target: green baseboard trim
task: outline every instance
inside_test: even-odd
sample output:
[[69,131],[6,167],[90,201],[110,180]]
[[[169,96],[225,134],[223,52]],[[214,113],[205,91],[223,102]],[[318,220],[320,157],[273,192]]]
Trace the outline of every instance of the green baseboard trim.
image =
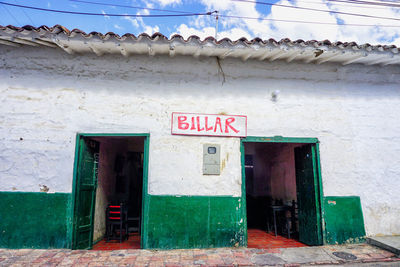
[[245,227],[240,197],[196,196],[161,196],[149,195],[148,206],[149,212],[145,248],[154,249],[172,249],[195,248],[232,247],[239,246],[245,246]]
[[50,193],[28,192],[7,192],[1,191],[0,196],[0,248],[71,248],[68,220],[71,202],[71,193]]
[[360,243],[365,242],[365,232],[363,215],[361,205],[360,197],[356,196],[347,196],[343,197],[335,196],[324,197],[324,209],[325,231],[325,240],[326,244]]

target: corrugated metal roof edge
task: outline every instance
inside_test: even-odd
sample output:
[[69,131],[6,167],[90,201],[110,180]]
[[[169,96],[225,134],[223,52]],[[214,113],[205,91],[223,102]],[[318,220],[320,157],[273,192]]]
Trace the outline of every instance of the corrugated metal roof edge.
[[[117,49],[108,47],[96,42],[96,39],[104,42],[109,41],[117,41],[117,45],[121,44],[120,51],[125,57],[135,53],[145,53],[144,50],[130,48],[122,45],[142,44],[147,44],[149,56],[157,53],[175,55],[175,45],[179,43],[188,47],[184,52],[180,51],[176,54],[199,56],[238,57],[242,57],[245,61],[249,58],[263,60],[267,59],[271,61],[286,59],[287,63],[295,59],[308,63],[339,62],[344,65],[358,63],[369,65],[382,64],[380,65],[400,64],[400,48],[394,45],[373,45],[366,43],[361,45],[354,42],[332,42],[328,40],[319,41],[315,40],[305,41],[301,39],[293,41],[286,37],[278,41],[272,38],[265,40],[258,38],[250,40],[244,37],[236,40],[225,38],[218,40],[213,37],[208,37],[201,40],[200,36],[193,35],[184,40],[183,36],[176,34],[169,38],[160,33],[148,34],[142,33],[137,36],[127,33],[121,36],[113,32],[104,33],[94,32],[87,33],[79,29],[69,30],[60,24],[52,27],[44,26],[36,27],[28,25],[21,27],[11,25],[5,26],[0,26],[0,44],[16,46],[25,45],[42,45],[61,48],[70,53],[91,51],[99,55],[112,51],[116,53]],[[153,44],[169,44],[170,48],[160,48],[153,49]],[[205,46],[214,50],[205,52]],[[268,51],[264,52],[258,49],[265,47]],[[73,39],[81,44],[71,43]],[[145,40],[152,41],[148,44]],[[193,47],[198,52],[193,52]],[[320,56],[324,51],[324,55]]]
[[58,24],[51,27],[44,25],[37,27],[26,25],[21,27],[17,27],[12,25],[4,26],[0,25],[0,29],[5,30],[8,28],[17,32],[21,32],[25,30],[38,32],[45,31],[54,34],[58,34],[63,33],[69,36],[76,34],[80,34],[84,37],[89,38],[93,36],[96,36],[102,39],[106,40],[112,37],[122,41],[127,38],[139,39],[142,37],[146,37],[150,39],[161,38],[170,41],[175,39],[179,39],[185,42],[190,42],[191,39],[196,39],[203,43],[212,41],[216,44],[220,44],[224,42],[228,42],[233,45],[242,42],[251,45],[257,43],[261,43],[265,44],[272,43],[277,45],[284,44],[288,45],[293,44],[303,44],[307,46],[311,45],[315,47],[322,46],[331,46],[336,47],[340,46],[345,47],[355,47],[358,49],[365,49],[369,48],[374,50],[381,48],[384,50],[396,50],[400,53],[400,48],[395,45],[372,45],[368,43],[362,44],[358,44],[355,42],[340,42],[342,41],[332,42],[329,40],[324,40],[320,41],[316,40],[311,40],[305,41],[301,39],[293,41],[288,38],[284,38],[279,41],[272,38],[265,40],[258,37],[248,40],[247,38],[243,37],[236,40],[232,40],[228,38],[223,38],[218,40],[211,36],[207,37],[202,40],[199,36],[193,35],[189,36],[185,41],[184,37],[178,34],[174,34],[169,38],[161,33],[157,32],[151,35],[146,33],[142,33],[137,36],[131,33],[127,33],[121,36],[113,32],[108,32],[104,34],[95,31],[87,33],[79,29],[68,30],[67,28]]

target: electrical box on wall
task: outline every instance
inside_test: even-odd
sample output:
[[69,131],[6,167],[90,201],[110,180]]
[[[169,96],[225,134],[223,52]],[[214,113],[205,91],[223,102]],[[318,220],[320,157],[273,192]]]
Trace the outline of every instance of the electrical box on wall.
[[220,145],[216,144],[204,144],[203,147],[203,175],[220,175]]

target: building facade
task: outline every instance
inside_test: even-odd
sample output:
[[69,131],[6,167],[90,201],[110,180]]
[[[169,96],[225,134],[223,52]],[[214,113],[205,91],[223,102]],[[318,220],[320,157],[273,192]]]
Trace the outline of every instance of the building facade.
[[[294,200],[302,203],[298,219],[300,239],[311,245],[361,242],[365,236],[400,234],[400,196],[397,192],[400,185],[400,118],[400,57],[399,48],[323,42],[240,40],[234,42],[225,39],[218,42],[211,38],[202,41],[194,37],[185,40],[178,36],[167,38],[161,35],[123,36],[86,34],[57,26],[53,28],[27,28],[0,27],[0,88],[1,94],[0,191],[0,246],[12,248],[88,248],[105,234],[105,206],[116,199],[132,203],[132,212],[141,217],[141,248],[176,248],[246,246],[248,225],[253,218],[250,211],[257,214],[264,201],[288,203]],[[205,128],[204,119],[197,124],[196,118],[208,116],[214,127],[208,134],[174,133],[173,113],[186,115],[188,130]],[[244,116],[247,122],[240,126],[216,125],[217,118],[228,119],[235,115]],[[241,136],[230,136],[232,128],[241,132]],[[141,180],[126,180],[133,174]]]

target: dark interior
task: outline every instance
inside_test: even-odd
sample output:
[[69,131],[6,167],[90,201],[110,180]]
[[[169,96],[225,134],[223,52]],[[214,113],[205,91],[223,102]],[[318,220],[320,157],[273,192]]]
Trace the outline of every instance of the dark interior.
[[123,154],[117,154],[114,165],[116,174],[115,183],[115,194],[110,196],[109,201],[110,204],[117,204],[124,203],[128,210],[128,215],[131,217],[139,217],[141,214],[142,199],[143,177],[143,152],[127,152]]
[[[296,174],[294,148],[303,144],[275,143],[245,143],[245,161],[246,195],[247,219],[248,229],[258,229],[275,234],[275,227],[277,235],[293,238],[297,238],[298,234],[297,209]],[[274,212],[275,214],[276,228],[274,222]]]
[[93,241],[94,243],[103,239],[110,242],[114,240],[121,242],[129,239],[129,235],[133,233],[140,235],[142,204],[143,172],[144,137],[99,137],[94,139],[100,143],[99,161],[98,170],[98,186],[96,192],[96,199]]

